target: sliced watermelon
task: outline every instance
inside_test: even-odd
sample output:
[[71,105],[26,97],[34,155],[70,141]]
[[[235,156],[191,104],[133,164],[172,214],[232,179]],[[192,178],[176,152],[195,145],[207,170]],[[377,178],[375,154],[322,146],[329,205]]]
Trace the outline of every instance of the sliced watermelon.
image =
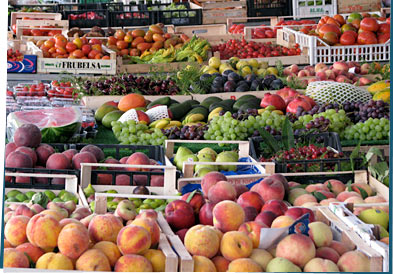
[[82,111],[77,107],[66,107],[62,108],[43,109],[30,111],[22,111],[10,113],[7,118],[7,134],[11,134],[8,138],[12,140],[13,132],[19,127],[24,124],[34,124],[41,129],[43,143],[62,143],[66,142],[76,133],[80,130],[82,119]]

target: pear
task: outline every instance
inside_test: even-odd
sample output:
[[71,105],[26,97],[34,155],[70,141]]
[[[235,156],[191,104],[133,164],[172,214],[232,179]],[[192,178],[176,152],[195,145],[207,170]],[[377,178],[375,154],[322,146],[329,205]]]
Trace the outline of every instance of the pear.
[[377,224],[386,229],[388,228],[389,220],[389,215],[384,211],[377,209],[366,209],[359,214],[358,218],[364,222],[364,223],[377,225]]
[[186,155],[188,154],[180,156],[180,158],[178,158],[178,160],[176,164],[177,168],[180,170],[184,169],[183,168],[183,162],[187,161],[191,161],[198,162],[198,159],[196,155],[192,154]]
[[208,173],[213,171],[217,171],[215,170],[213,170],[207,167],[203,167],[199,169],[198,170],[195,174],[194,177],[202,177]]
[[[222,152],[217,155],[216,162],[237,162],[238,160],[238,154],[232,151],[226,151]],[[235,165],[220,165],[219,168],[220,170],[227,171],[235,171],[237,170],[237,166]]]
[[90,197],[91,195],[95,194],[95,189],[91,186],[93,185],[89,184],[88,187],[86,187],[83,191],[86,197]]
[[198,155],[198,159],[204,155],[210,155],[214,162],[217,156],[217,153],[212,149],[208,147],[206,147],[202,149],[198,152],[197,157]]
[[178,160],[185,155],[191,155],[193,154],[191,150],[185,147],[180,146],[177,151],[173,161],[177,165]]
[[198,164],[196,165],[195,166],[195,172],[197,172],[201,169],[203,168],[207,168],[211,170],[212,171],[218,171],[218,166],[216,165],[208,165]]
[[197,157],[199,162],[215,162],[215,158],[217,157],[214,157],[214,160],[211,154],[198,154]]

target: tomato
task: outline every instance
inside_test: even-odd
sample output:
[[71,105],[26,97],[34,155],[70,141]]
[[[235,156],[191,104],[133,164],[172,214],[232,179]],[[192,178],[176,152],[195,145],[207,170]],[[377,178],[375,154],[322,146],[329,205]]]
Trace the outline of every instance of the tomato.
[[102,40],[96,38],[92,38],[91,40],[90,38],[89,44],[94,45],[96,44],[101,45],[102,44]]
[[117,39],[113,36],[109,36],[111,37],[108,37],[107,45],[116,45]]
[[384,23],[380,24],[379,23],[379,28],[378,32],[381,33],[390,33],[390,24]]
[[43,36],[43,34],[41,30],[39,29],[33,29],[32,31],[31,29],[31,34],[34,36]]
[[120,50],[128,48],[128,45],[130,45],[126,42],[122,40],[118,40],[120,41],[117,41],[116,45],[119,50],[120,48]]
[[55,38],[55,45],[59,47],[65,48],[65,47],[67,43],[67,39],[62,35],[57,35]]
[[103,51],[102,48],[101,44],[93,44],[91,48],[94,50],[98,50],[96,51],[101,52]]
[[376,19],[372,17],[365,17],[367,18],[363,18],[360,23],[360,28],[364,30],[369,31],[375,32],[378,31],[379,27],[379,25]]
[[[44,47],[48,49],[52,48],[55,44],[56,43],[52,40],[46,40],[43,45],[44,45]],[[38,42],[37,45],[38,47]]]
[[341,30],[340,29],[337,25],[329,24],[325,24],[319,28],[318,33],[320,38],[323,38],[324,34],[328,32],[334,32],[339,36],[341,34]]
[[84,55],[85,54],[81,51],[83,50],[77,49],[73,51],[71,55],[76,58],[79,59],[83,57]]
[[378,34],[378,38],[377,36],[378,42],[379,44],[383,44],[389,40],[390,38],[390,33],[382,33]]
[[341,26],[340,23],[333,18],[329,18],[326,22],[326,24],[330,24],[335,25],[339,27]]
[[115,35],[114,33],[114,38],[116,38],[118,40],[123,40],[126,34],[125,33],[123,30],[116,30]]
[[58,34],[61,34],[63,32],[60,30],[50,30],[47,34],[47,36],[54,36]]
[[348,32],[350,31],[348,31],[344,32],[341,36],[339,42],[340,40],[340,44],[345,45],[354,45],[356,41],[356,36],[355,36],[351,33]]
[[364,31],[358,34],[357,42],[360,44],[377,44],[378,42],[376,35],[373,32],[369,31]]
[[88,55],[89,60],[90,59],[94,59],[97,54],[99,54],[99,52],[95,50],[91,50]]
[[67,52],[71,53],[72,52],[76,50],[77,48],[77,47],[74,43],[70,42],[69,41],[66,45],[66,48]]

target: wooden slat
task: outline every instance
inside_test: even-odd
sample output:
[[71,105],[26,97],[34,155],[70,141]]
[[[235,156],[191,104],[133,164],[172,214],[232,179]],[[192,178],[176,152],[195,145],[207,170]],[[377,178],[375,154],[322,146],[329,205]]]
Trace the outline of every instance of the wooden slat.
[[193,272],[194,268],[194,264],[192,256],[190,255],[183,244],[180,239],[177,235],[171,235],[173,236],[168,236],[168,238],[172,246],[178,254],[180,263],[179,270],[179,272]]
[[17,23],[17,20],[22,20],[22,19],[27,17],[30,20],[61,20],[62,16],[61,13],[56,13],[36,12],[12,12],[11,15],[11,23],[10,21],[11,26]]

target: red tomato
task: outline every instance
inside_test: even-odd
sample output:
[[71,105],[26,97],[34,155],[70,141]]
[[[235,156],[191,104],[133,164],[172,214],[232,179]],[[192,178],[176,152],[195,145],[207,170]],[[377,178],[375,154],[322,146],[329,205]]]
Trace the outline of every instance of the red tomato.
[[82,48],[81,48],[84,55],[88,55],[91,50],[91,46],[89,45],[83,45]]
[[373,32],[369,31],[364,31],[358,34],[357,42],[360,44],[377,44],[378,42],[376,35]]
[[352,34],[347,31],[348,32],[344,32],[341,36],[339,42],[341,43],[339,44],[346,45],[354,45],[356,41],[356,37]]
[[319,28],[318,33],[320,38],[323,38],[324,34],[328,32],[334,32],[339,36],[341,35],[341,31],[339,27],[337,25],[329,24],[324,24]]
[[378,38],[377,36],[378,42],[379,44],[383,44],[389,40],[390,38],[390,33],[382,33],[378,34]]
[[66,45],[66,49],[68,53],[70,53],[76,50],[77,48],[77,46],[72,42],[68,42]]
[[360,23],[360,28],[364,30],[374,32],[378,31],[379,27],[379,25],[376,19],[372,17],[365,17],[367,18],[363,18]]
[[100,44],[101,45],[102,44],[102,40],[94,38],[92,38],[91,40],[90,38],[89,44],[93,45],[96,44]]
[[390,33],[390,25],[391,24],[383,23],[379,25],[379,29],[378,32],[381,33]]
[[33,29],[32,31],[31,29],[31,34],[34,36],[43,36],[43,34],[41,30],[39,29]]

